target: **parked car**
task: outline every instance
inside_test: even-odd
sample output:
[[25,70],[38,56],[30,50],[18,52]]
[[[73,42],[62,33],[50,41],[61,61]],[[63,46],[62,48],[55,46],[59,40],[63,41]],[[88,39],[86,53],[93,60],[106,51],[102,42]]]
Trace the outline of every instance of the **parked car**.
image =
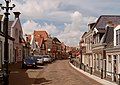
[[32,56],[28,56],[30,57],[25,58],[22,63],[22,68],[32,67],[36,68],[37,67],[35,58]]
[[51,59],[50,55],[43,55],[44,64],[45,63],[51,63],[52,61],[52,57]]
[[55,61],[55,57],[51,57],[51,61],[54,62]]
[[36,64],[39,65],[43,65],[44,63],[44,59],[42,55],[35,55],[36,60]]

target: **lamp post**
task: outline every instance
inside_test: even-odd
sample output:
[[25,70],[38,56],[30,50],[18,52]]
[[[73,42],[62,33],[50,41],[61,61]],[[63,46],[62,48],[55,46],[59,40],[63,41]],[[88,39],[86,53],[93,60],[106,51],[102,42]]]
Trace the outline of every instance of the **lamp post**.
[[8,45],[8,28],[9,14],[10,16],[9,10],[11,10],[15,7],[14,3],[12,7],[9,7],[9,4],[11,0],[5,0],[6,4],[6,6],[2,6],[2,4],[0,4],[1,8],[1,9],[5,10],[4,9],[6,10],[4,14],[5,14],[4,25],[3,24],[4,28],[4,34],[5,38],[4,47],[4,58],[3,71],[3,85],[9,85],[9,74],[8,65],[9,61],[9,57],[8,53],[9,55],[8,50],[9,50]]

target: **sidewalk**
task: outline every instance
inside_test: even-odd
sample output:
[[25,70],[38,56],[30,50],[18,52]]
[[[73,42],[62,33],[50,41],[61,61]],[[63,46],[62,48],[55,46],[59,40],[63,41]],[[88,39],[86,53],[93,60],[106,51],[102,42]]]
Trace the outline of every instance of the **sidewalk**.
[[69,62],[69,63],[71,66],[72,67],[78,71],[91,78],[95,80],[104,85],[118,85],[115,83],[111,82],[104,79],[98,78],[100,77],[95,76],[83,71],[83,70],[80,69],[76,67]]

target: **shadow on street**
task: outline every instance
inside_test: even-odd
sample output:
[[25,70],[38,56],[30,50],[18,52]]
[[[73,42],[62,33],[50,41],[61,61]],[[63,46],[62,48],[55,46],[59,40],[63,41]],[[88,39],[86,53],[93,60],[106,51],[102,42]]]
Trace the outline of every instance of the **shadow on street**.
[[19,63],[15,63],[17,64],[13,64],[9,66],[10,73],[9,78],[9,85],[35,85],[33,84],[45,85],[50,84],[51,80],[47,80],[44,78],[36,78],[36,76],[32,73],[35,73],[37,75],[35,71],[36,71],[43,68],[44,67],[39,67],[35,69],[31,69],[34,71],[28,71],[31,72],[29,76],[27,70],[29,69],[23,69],[21,68],[21,64]]

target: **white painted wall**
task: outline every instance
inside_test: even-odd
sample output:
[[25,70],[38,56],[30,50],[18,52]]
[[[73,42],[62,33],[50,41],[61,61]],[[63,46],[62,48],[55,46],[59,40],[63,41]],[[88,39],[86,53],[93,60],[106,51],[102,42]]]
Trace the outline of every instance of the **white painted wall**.
[[118,56],[118,74],[120,74],[120,53]]
[[[12,40],[8,40],[9,46],[9,63],[13,62],[14,58],[13,53],[13,41]],[[2,56],[0,56],[0,65],[4,63],[4,44],[5,38],[2,36],[0,36],[0,41],[2,41]],[[11,52],[10,50],[11,48]],[[11,53],[11,57],[10,55]],[[1,59],[2,59],[2,60],[1,61]]]

